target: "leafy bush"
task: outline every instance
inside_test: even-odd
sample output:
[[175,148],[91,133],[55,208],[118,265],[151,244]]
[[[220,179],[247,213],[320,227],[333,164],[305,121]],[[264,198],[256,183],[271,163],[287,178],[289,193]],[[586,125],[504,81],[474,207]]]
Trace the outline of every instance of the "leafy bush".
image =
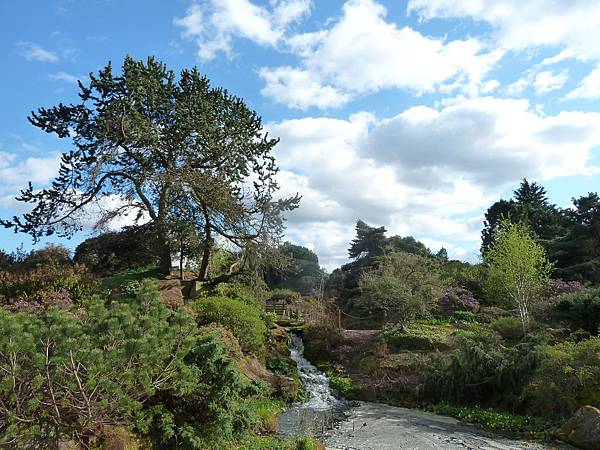
[[73,266],[68,265],[64,266],[57,263],[51,263],[44,265],[39,265],[34,268],[21,270],[13,272],[0,272],[0,305],[8,305],[10,309],[37,311],[45,309],[49,305],[62,306],[66,301],[69,305],[73,303],[79,303],[88,296],[97,291],[98,285],[95,279],[87,273],[85,267],[77,265]]
[[600,336],[578,342],[566,342],[553,346],[547,346],[544,351],[542,360],[526,390],[525,395],[531,410],[537,414],[550,414],[568,416],[580,407],[586,405],[600,407]]
[[435,310],[435,314],[443,316],[449,316],[458,311],[463,311],[476,312],[480,309],[479,301],[475,299],[470,291],[462,288],[447,288],[442,297],[437,300],[437,304]]
[[218,323],[231,330],[233,334],[239,341],[241,346],[244,351],[258,352],[262,350],[264,346],[267,329],[263,317],[263,311],[254,305],[247,304],[242,301],[224,297],[208,297],[196,301],[191,305],[197,314],[197,320],[199,325],[205,325],[211,323]]
[[346,397],[352,394],[353,388],[352,381],[350,378],[341,376],[335,373],[331,370],[327,370],[326,373],[329,380],[329,384],[331,388],[338,392],[341,396]]
[[451,319],[454,323],[471,323],[475,321],[475,315],[473,312],[467,311],[457,311],[452,314]]
[[490,326],[504,339],[518,339],[524,336],[522,325],[520,319],[514,316],[508,316],[504,317],[500,317],[491,321]]
[[542,288],[540,292],[540,296],[544,299],[550,300],[555,299],[565,294],[569,294],[578,293],[584,291],[585,287],[578,281],[565,281],[561,279],[552,279]]
[[464,422],[482,425],[488,428],[504,432],[516,432],[531,431],[532,419],[527,416],[517,415],[505,412],[482,408],[477,406],[458,406],[445,402],[433,405],[432,410],[437,414],[449,416],[456,418]]
[[434,355],[428,365],[422,369],[427,374],[421,390],[423,397],[437,401],[451,401],[457,403],[491,404],[496,403],[509,407],[514,407],[520,404],[520,393],[540,360],[540,353],[536,345],[528,341],[512,347],[506,347],[493,339],[461,339],[452,353]]
[[452,326],[448,324],[433,324],[421,322],[415,322],[403,327],[399,325],[386,326],[382,332],[381,337],[393,350],[428,350],[445,349],[449,348],[449,344],[448,339],[453,330]]
[[127,426],[139,433],[149,435],[163,448],[173,445],[196,448],[231,438],[251,425],[251,417],[244,400],[256,392],[252,384],[239,373],[217,330],[199,334],[193,319],[183,311],[172,311],[162,303],[153,283],[143,282],[137,298],[124,303],[114,302],[107,307],[101,299],[95,298],[86,303],[87,312],[79,317],[51,307],[40,316],[0,310],[0,447],[21,448],[56,448],[58,440],[72,440],[85,446],[90,444],[105,426]]
[[594,335],[598,334],[600,326],[600,288],[596,288],[577,293],[562,295],[559,301],[555,308],[555,317],[559,320],[567,321],[573,328],[580,328]]

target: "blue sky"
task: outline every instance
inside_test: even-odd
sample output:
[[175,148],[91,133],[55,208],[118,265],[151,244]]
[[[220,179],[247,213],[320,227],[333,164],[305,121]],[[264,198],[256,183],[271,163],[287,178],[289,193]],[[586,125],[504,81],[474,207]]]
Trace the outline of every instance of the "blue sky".
[[[556,204],[567,207],[571,197],[598,190],[600,174],[600,3],[594,0],[529,0],[525,9],[521,0],[411,0],[407,1],[215,0],[189,1],[37,0],[28,2],[8,1],[0,3],[0,46],[4,60],[0,99],[0,217],[13,216],[24,209],[11,198],[30,180],[42,188],[56,173],[58,154],[69,149],[69,143],[44,134],[29,124],[26,116],[34,109],[76,99],[76,80],[112,61],[117,68],[127,54],[141,59],[153,54],[175,70],[196,65],[215,83],[244,98],[260,114],[271,133],[282,138],[275,153],[282,169],[279,175],[283,193],[302,193],[302,206],[288,217],[288,238],[314,249],[329,269],[344,261],[354,223],[359,217],[374,225],[385,225],[391,234],[414,235],[436,250],[443,244],[454,257],[473,259],[477,252],[483,212],[496,198],[509,196],[523,176],[543,183]],[[31,247],[30,238],[0,229],[0,248]],[[90,230],[65,243],[71,247],[89,234]]]

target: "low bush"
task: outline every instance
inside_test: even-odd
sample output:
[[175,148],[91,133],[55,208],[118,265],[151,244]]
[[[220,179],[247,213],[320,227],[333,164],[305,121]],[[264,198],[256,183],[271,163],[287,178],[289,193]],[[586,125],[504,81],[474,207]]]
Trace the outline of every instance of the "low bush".
[[386,326],[382,332],[381,337],[388,346],[393,350],[441,350],[450,348],[449,338],[453,331],[453,327],[448,323],[435,324],[424,322],[415,322],[403,327],[399,325]]
[[225,297],[206,297],[198,300],[192,303],[192,307],[197,314],[197,320],[199,325],[206,325],[212,323],[217,323],[229,329],[238,340],[243,350],[251,352],[259,352],[263,349],[266,337],[267,329],[263,316],[263,311],[256,306],[237,300]]
[[[522,324],[519,318],[514,316],[506,316],[497,318],[491,321],[490,325],[492,329],[496,331],[503,339],[512,340],[520,339],[524,336]],[[535,324],[530,320],[530,326],[532,329],[535,328]]]
[[252,415],[246,404],[247,399],[257,394],[257,387],[239,372],[217,330],[199,333],[194,320],[184,311],[171,311],[161,301],[154,285],[147,280],[142,285],[136,298],[125,302],[114,302],[106,306],[102,298],[94,298],[86,302],[86,312],[79,317],[53,307],[38,315],[0,310],[0,442],[0,448],[57,448],[58,442],[66,440],[86,448],[100,443],[95,441],[106,426],[127,426],[137,433],[148,436],[161,448],[169,448],[174,445],[187,448],[214,447],[220,442],[233,438],[251,427]]
[[600,288],[596,288],[580,292],[561,296],[558,303],[555,308],[555,319],[566,322],[575,329],[581,328],[593,335],[597,335],[600,327]]
[[57,263],[50,263],[33,268],[10,272],[0,272],[0,305],[4,305],[14,310],[35,311],[40,311],[51,305],[62,307],[68,307],[72,304],[78,304],[85,298],[98,291],[99,286],[95,278],[90,275],[83,266],[61,265]]
[[331,370],[327,370],[326,373],[329,380],[329,385],[343,397],[347,397],[351,395],[353,390],[352,380],[350,378],[341,376],[337,374]]
[[457,311],[452,314],[451,318],[452,322],[457,323],[471,323],[475,321],[475,317],[476,317],[474,313],[469,311]]
[[514,433],[528,431],[533,431],[538,428],[533,420],[527,416],[513,414],[475,406],[459,406],[444,402],[433,406],[431,410],[437,414],[444,415],[456,418],[464,422],[481,425],[498,431]]
[[435,315],[449,316],[458,311],[468,311],[473,313],[478,311],[480,307],[479,301],[473,297],[472,293],[464,288],[447,288],[442,297],[438,299],[435,309]]
[[567,342],[545,347],[540,365],[526,388],[525,395],[530,410],[536,414],[543,415],[547,414],[563,416],[568,416],[582,406],[589,405],[600,407],[600,336],[578,342]]
[[421,371],[426,374],[424,382],[420,389],[422,397],[427,400],[440,401],[449,401],[460,404],[469,403],[493,405],[500,405],[512,409],[520,405],[522,391],[532,374],[540,359],[540,351],[533,342],[525,342],[509,348],[491,337],[477,340],[463,338],[458,341],[456,349],[449,353],[433,355]]

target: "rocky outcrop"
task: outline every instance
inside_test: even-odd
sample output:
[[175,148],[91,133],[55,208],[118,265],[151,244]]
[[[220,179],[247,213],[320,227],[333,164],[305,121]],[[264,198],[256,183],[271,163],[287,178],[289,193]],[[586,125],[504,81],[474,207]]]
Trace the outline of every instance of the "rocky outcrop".
[[584,406],[577,411],[557,432],[557,437],[585,450],[600,450],[600,409],[590,406]]

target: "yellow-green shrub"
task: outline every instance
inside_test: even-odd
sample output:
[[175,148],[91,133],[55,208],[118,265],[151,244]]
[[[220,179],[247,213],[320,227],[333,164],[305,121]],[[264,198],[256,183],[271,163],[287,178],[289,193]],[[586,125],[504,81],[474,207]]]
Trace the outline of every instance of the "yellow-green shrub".
[[261,351],[264,345],[267,329],[263,317],[263,311],[257,306],[246,303],[240,300],[236,300],[225,297],[207,297],[196,301],[191,305],[197,314],[197,320],[199,325],[206,325],[210,323],[217,323],[229,329],[238,340],[241,346],[244,351],[257,352]]

